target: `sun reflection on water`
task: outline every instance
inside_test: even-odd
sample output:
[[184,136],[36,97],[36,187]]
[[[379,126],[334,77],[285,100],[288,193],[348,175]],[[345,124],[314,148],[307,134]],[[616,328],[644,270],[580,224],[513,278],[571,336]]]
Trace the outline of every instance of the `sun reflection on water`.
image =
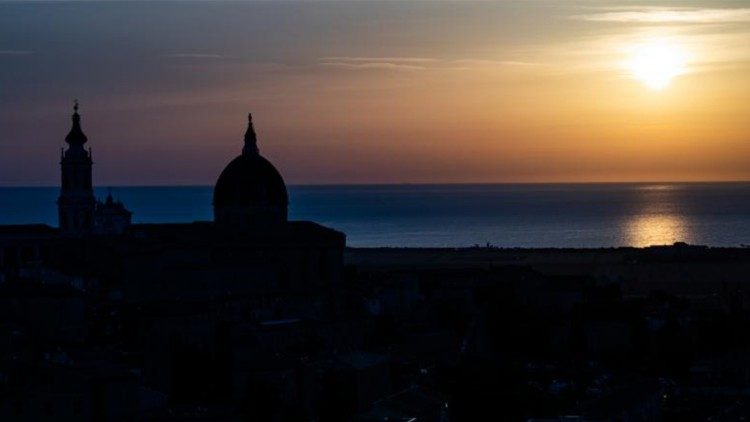
[[686,227],[687,223],[684,219],[677,215],[655,214],[640,215],[629,221],[626,227],[627,240],[628,246],[642,247],[654,245],[665,245],[681,241],[690,242],[690,234]]
[[630,220],[626,221],[623,228],[626,242],[628,246],[641,247],[656,245],[668,245],[677,242],[691,242],[692,236],[688,219],[682,211],[683,203],[683,189],[678,185],[668,184],[654,184],[639,186],[634,190],[636,194],[634,199],[638,206],[639,210]]

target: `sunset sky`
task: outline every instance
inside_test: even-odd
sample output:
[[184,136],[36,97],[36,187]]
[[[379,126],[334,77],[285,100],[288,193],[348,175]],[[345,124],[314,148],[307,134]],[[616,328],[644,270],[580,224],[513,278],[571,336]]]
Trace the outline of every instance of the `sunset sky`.
[[248,112],[253,112],[261,153],[271,160],[290,184],[739,180],[750,180],[750,4],[708,1],[649,3],[642,7],[633,2],[387,1],[314,2],[310,1],[20,2],[0,2],[0,185],[57,185],[59,153],[69,126],[74,97],[80,100],[83,127],[93,151],[96,185],[213,184],[224,165],[240,152]]

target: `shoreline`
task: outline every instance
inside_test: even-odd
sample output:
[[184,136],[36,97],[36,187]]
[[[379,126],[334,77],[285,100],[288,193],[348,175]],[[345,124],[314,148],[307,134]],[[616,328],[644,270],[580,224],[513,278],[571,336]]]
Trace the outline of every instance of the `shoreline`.
[[750,272],[750,247],[715,247],[692,245],[678,243],[668,246],[593,248],[497,248],[493,247],[447,248],[362,248],[346,247],[344,254],[344,261],[346,265],[368,270],[434,269],[454,268],[488,268],[506,266],[526,266],[548,274],[562,274],[643,273],[652,271],[656,268],[678,265],[682,267],[694,267],[714,271],[718,265],[738,264],[745,271]]

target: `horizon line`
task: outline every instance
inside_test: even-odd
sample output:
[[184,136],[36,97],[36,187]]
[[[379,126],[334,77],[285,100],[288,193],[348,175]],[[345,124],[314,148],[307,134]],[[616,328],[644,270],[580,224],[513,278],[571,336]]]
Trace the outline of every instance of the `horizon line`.
[[[394,182],[336,183],[291,183],[286,185],[290,187],[343,187],[394,186],[470,186],[493,185],[613,185],[636,184],[733,184],[750,183],[750,180],[692,180],[682,181],[674,180],[670,181],[648,180],[640,181],[567,181],[557,182],[549,181],[507,182]],[[214,183],[206,184],[102,184],[94,187],[94,189],[121,188],[152,188],[167,187],[176,188],[213,187]],[[27,188],[59,188],[61,185],[6,185],[0,184],[0,189]]]

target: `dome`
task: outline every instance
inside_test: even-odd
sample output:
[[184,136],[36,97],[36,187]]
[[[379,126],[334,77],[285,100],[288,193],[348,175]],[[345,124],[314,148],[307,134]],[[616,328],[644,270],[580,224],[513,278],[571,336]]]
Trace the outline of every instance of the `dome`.
[[258,152],[254,130],[250,119],[242,154],[230,162],[221,173],[214,188],[213,201],[215,221],[219,224],[235,227],[265,225],[271,223],[285,222],[287,218],[288,197],[286,187],[282,177],[273,165]]
[[214,206],[239,205],[245,206],[252,205],[281,206],[286,207],[288,200],[286,186],[281,176],[274,166],[266,159],[260,155],[250,156],[244,154],[237,157],[229,163],[221,173],[215,186],[213,200]]

